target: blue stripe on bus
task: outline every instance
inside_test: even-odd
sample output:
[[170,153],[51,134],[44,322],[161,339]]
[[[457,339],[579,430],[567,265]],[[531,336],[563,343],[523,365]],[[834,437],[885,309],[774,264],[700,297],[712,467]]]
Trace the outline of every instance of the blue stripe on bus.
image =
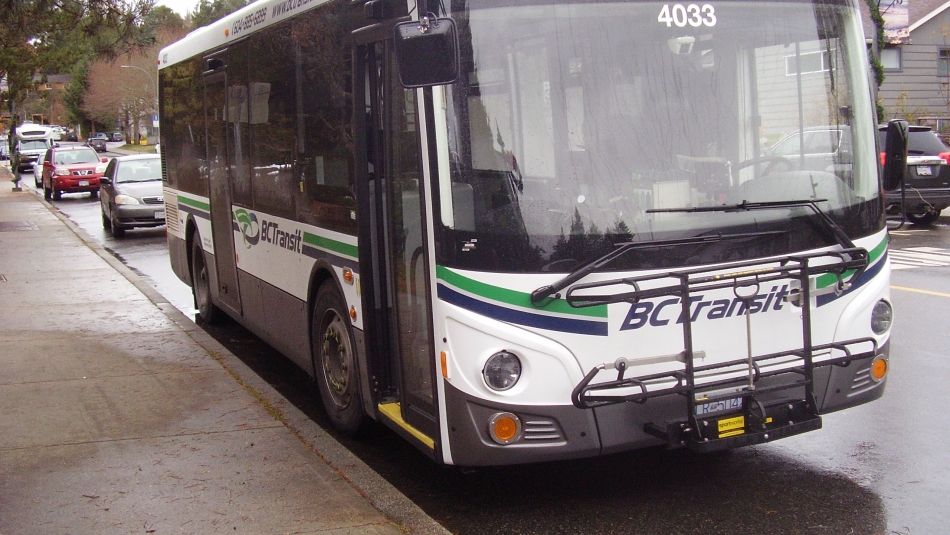
[[458,292],[442,284],[438,284],[437,294],[439,298],[449,303],[500,321],[555,331],[598,336],[608,336],[608,322],[581,320],[541,315],[499,306],[476,299]]
[[849,289],[839,294],[832,293],[821,295],[816,298],[817,306],[820,307],[830,303],[852,292],[866,284],[879,274],[885,264],[889,254],[885,251],[881,256],[878,262],[865,271],[856,279],[852,281]]
[[178,208],[179,211],[188,213],[206,220],[210,220],[210,216],[208,212],[186,205],[179,203]]

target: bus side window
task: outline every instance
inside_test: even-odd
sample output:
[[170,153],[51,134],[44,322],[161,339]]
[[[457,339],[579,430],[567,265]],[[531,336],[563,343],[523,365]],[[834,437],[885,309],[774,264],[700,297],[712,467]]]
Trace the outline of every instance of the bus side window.
[[293,56],[294,45],[289,22],[268,28],[252,36],[249,46],[254,53],[249,55],[249,113],[251,145],[251,187],[255,209],[281,217],[294,218],[294,191],[296,187],[294,173],[294,158],[296,111],[293,106],[297,100]]
[[295,157],[297,216],[301,221],[340,232],[356,234],[354,174],[355,170],[352,119],[352,63],[345,25],[327,23],[344,14],[326,12],[347,9],[343,3],[330,3],[315,9],[313,15],[296,20],[292,29],[294,45],[291,50],[297,75],[296,86],[298,91]]

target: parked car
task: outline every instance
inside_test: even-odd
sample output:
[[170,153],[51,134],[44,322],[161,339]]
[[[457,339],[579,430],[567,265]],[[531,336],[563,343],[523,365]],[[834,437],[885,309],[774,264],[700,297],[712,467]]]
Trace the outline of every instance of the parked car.
[[106,133],[95,133],[90,136],[87,140],[86,145],[92,148],[97,152],[105,152],[107,148],[106,144],[108,140]]
[[112,133],[108,135],[110,141],[117,142],[125,141],[124,140],[124,136],[122,132],[112,132]]
[[35,164],[33,168],[34,182],[36,189],[39,190],[42,186],[42,182],[43,164],[44,164],[46,155],[48,151],[44,151],[39,157]]
[[52,198],[61,199],[62,193],[89,192],[92,197],[97,197],[100,187],[100,179],[106,167],[107,158],[99,158],[95,151],[87,147],[77,146],[55,147],[48,150],[46,154],[43,166],[42,185],[44,192],[44,196],[48,201]]
[[9,139],[7,135],[0,135],[0,161],[9,160]]
[[[930,127],[910,125],[908,136],[907,171],[904,192],[904,214],[910,222],[921,225],[929,225],[937,220],[941,211],[950,206],[950,150]],[[901,198],[901,190],[886,193],[887,213],[900,214]],[[880,126],[878,131],[880,147],[886,147],[886,126]]]
[[101,214],[103,228],[116,237],[122,237],[127,229],[135,227],[153,227],[165,224],[165,216],[160,156],[153,154],[138,154],[115,158],[110,161],[103,176],[100,197]]

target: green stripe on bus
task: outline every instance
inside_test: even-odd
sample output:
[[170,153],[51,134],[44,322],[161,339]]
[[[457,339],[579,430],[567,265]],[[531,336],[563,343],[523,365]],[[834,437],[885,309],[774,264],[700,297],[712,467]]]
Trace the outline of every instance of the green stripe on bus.
[[507,304],[530,309],[543,309],[547,311],[578,316],[584,316],[600,318],[607,318],[607,305],[602,305],[580,308],[573,307],[562,299],[553,299],[545,305],[539,307],[532,304],[530,294],[491,285],[477,281],[461,275],[443,266],[437,266],[437,278],[458,288],[478,296]]
[[354,245],[349,244],[307,232],[304,232],[303,240],[306,244],[328,250],[335,253],[355,259],[358,259],[358,247]]
[[198,209],[205,211],[210,212],[210,205],[206,203],[198,201],[179,195],[178,198],[178,202],[192,207]]
[[[869,266],[881,257],[887,247],[888,239],[886,235],[879,244],[868,253],[868,264]],[[824,288],[833,285],[839,280],[839,276],[832,273],[827,273],[816,278],[816,288]],[[840,277],[840,279],[846,279],[852,276],[855,272],[855,270],[847,270]]]

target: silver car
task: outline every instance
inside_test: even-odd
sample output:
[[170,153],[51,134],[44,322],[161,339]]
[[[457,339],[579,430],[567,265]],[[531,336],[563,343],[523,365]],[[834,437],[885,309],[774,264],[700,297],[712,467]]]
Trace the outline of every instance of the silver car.
[[38,190],[42,189],[42,178],[44,167],[43,165],[46,157],[49,152],[50,151],[46,151],[39,155],[37,160],[33,167],[34,181],[35,186]]
[[103,228],[116,237],[122,237],[127,229],[135,227],[153,227],[165,224],[165,217],[160,157],[155,154],[140,154],[115,158],[110,161],[100,182],[100,202]]

